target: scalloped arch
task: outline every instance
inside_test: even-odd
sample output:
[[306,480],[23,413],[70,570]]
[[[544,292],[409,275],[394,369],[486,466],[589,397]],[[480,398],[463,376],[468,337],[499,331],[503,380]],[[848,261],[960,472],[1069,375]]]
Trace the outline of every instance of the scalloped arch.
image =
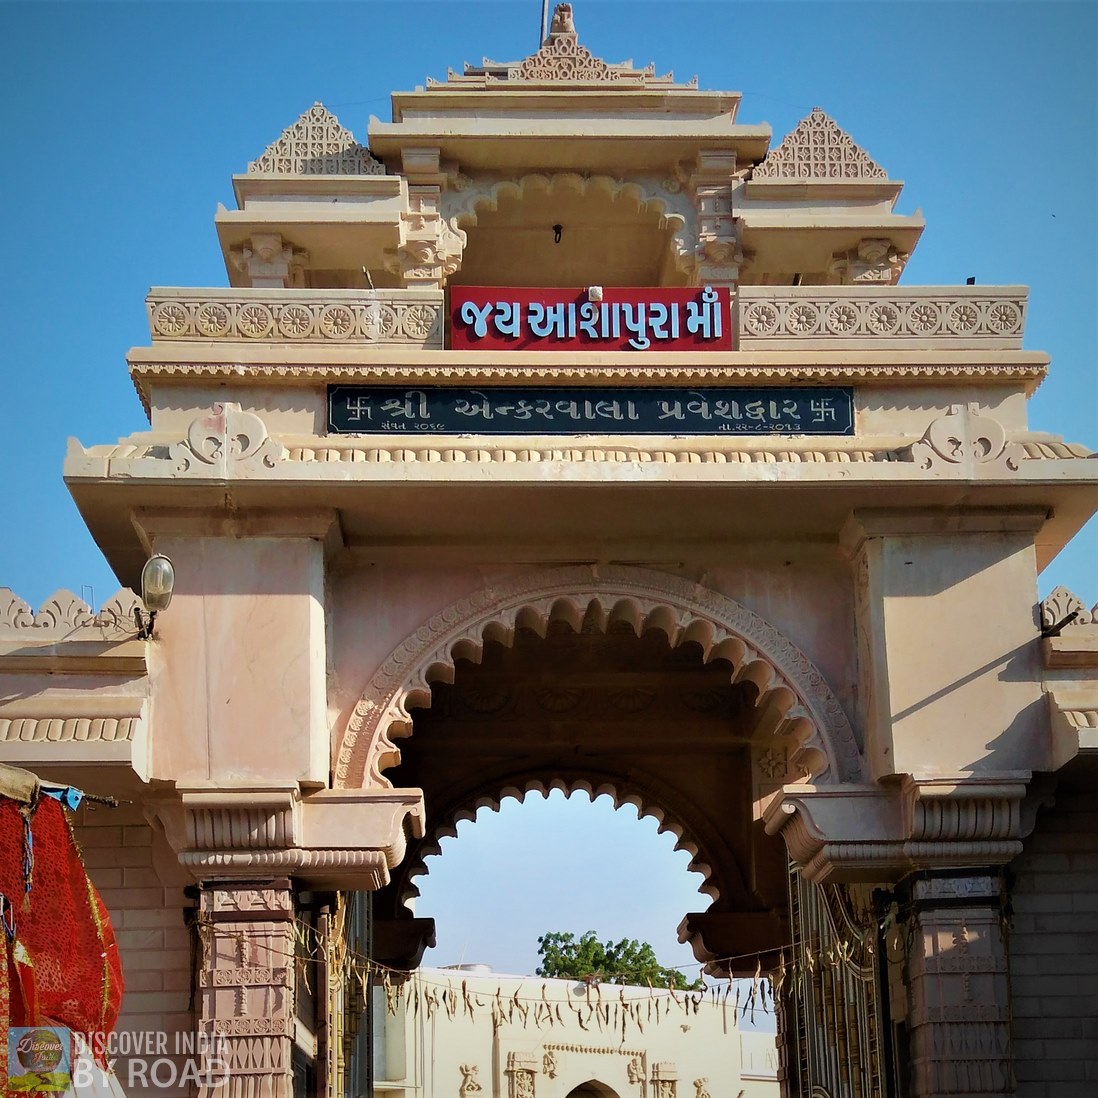
[[687,871],[700,875],[702,879],[697,891],[715,902],[720,892],[713,879],[715,868],[707,859],[705,852],[686,824],[650,794],[637,788],[624,787],[614,782],[560,777],[544,782],[534,779],[502,785],[495,793],[475,795],[462,801],[429,827],[421,843],[417,845],[414,856],[401,865],[402,885],[398,898],[401,905],[420,895],[416,879],[430,875],[425,859],[442,854],[440,839],[457,837],[457,825],[463,821],[474,821],[479,810],[487,808],[497,812],[503,800],[514,799],[522,803],[530,793],[546,797],[555,789],[568,796],[577,792],[585,793],[593,801],[604,794],[610,797],[616,810],[628,804],[637,811],[638,819],[651,818],[657,820],[657,833],[670,832],[676,838],[675,851],[684,850],[691,856]]
[[758,689],[756,707],[799,741],[801,764],[814,780],[829,783],[858,781],[863,775],[862,757],[848,718],[819,670],[796,646],[759,616],[728,597],[676,576],[640,568],[581,566],[520,575],[474,592],[439,611],[396,647],[378,669],[354,707],[340,737],[335,756],[335,787],[390,787],[382,771],[399,762],[400,754],[393,740],[412,734],[410,708],[431,706],[431,682],[453,682],[458,658],[479,662],[485,640],[511,645],[517,628],[529,628],[544,636],[551,620],[566,620],[574,625],[593,615],[601,632],[615,622],[628,622],[640,636],[648,627],[664,630],[672,648],[689,641],[702,646],[703,660],[724,659],[732,665],[731,682],[750,680]]
[[547,193],[555,187],[570,188],[581,194],[600,191],[614,199],[627,199],[636,203],[639,211],[659,213],[661,217],[660,229],[670,228],[674,250],[678,258],[693,255],[696,242],[695,211],[685,192],[672,190],[655,180],[643,177],[627,180],[604,175],[589,176],[571,172],[549,174],[532,172],[519,178],[502,180],[486,185],[467,185],[464,190],[443,192],[443,214],[451,229],[461,237],[463,247],[467,240],[465,229],[478,224],[480,212],[497,211],[502,196],[523,197],[526,193],[540,190]]

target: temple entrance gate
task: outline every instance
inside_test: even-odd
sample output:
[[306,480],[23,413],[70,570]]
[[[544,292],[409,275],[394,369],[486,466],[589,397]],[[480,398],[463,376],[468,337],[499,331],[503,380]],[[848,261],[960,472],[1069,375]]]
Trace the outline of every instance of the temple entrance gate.
[[[374,899],[374,957],[381,965],[410,971],[433,940],[433,920],[415,918],[405,903],[417,894],[415,879],[457,822],[504,798],[552,788],[604,793],[658,818],[690,853],[711,904],[706,911],[685,914],[678,932],[714,974],[747,975],[790,967],[798,949],[817,958],[846,948],[842,934],[822,937],[824,889],[794,877],[792,909],[787,898],[789,863],[784,842],[764,828],[763,804],[785,784],[837,785],[858,777],[861,756],[850,725],[822,676],[795,646],[763,620],[729,598],[669,574],[634,568],[574,568],[524,576],[467,598],[438,613],[394,651],[353,711],[337,757],[340,780],[422,788],[429,821],[423,839],[410,839],[407,856]],[[837,1017],[852,1019],[852,1036],[840,1051],[852,1095],[883,1093],[859,1085],[878,1078],[879,1031],[879,996],[861,994],[867,984],[837,979],[813,994],[830,1012],[794,1009],[788,1024],[790,1081],[809,1077],[805,1050],[827,1042]]]

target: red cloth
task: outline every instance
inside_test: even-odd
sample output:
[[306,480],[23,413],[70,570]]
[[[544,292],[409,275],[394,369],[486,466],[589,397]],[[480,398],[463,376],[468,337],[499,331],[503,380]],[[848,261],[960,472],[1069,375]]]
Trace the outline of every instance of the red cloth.
[[[23,946],[32,966],[38,1009],[19,992],[27,987],[27,967],[17,964],[10,941],[6,947],[11,1018],[12,1025],[58,1024],[84,1034],[88,1043],[96,1047],[91,1035],[111,1033],[117,1020],[123,991],[121,964],[115,936],[105,907],[83,866],[63,807],[51,797],[44,796],[32,807],[0,796],[0,890],[10,902],[15,921],[16,941]],[[24,860],[24,811],[30,812],[33,856],[29,893],[25,889]]]

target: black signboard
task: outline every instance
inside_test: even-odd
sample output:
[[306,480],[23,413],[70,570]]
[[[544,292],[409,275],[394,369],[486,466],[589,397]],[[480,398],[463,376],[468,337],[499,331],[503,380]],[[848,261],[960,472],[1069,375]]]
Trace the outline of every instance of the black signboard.
[[854,431],[852,388],[791,388],[489,387],[388,387],[333,385],[328,387],[329,431],[356,434],[545,435],[612,434],[706,435],[713,434],[852,435]]

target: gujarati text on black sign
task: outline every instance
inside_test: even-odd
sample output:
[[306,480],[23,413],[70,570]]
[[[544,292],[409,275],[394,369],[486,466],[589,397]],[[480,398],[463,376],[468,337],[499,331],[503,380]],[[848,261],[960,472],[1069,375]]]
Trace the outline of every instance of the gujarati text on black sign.
[[386,387],[333,385],[328,388],[329,430],[336,433],[371,434],[516,435],[635,434],[678,435],[743,434],[814,435],[853,435],[853,391],[849,388],[712,388],[480,387]]

